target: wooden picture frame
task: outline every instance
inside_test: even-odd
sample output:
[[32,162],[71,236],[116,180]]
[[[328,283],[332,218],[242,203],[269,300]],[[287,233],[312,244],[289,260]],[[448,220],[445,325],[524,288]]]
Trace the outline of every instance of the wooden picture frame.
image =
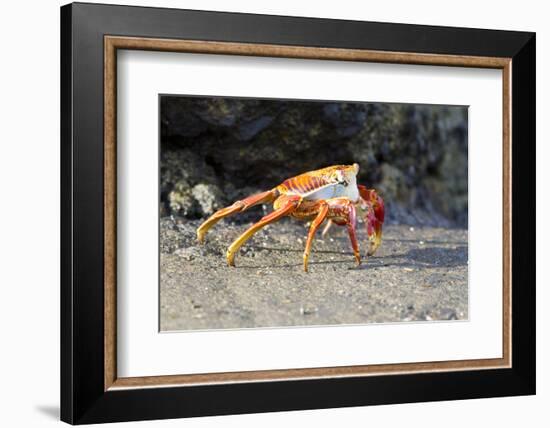
[[[348,406],[529,394],[535,393],[535,168],[535,34],[529,33],[240,14],[84,4],[74,4],[61,7],[61,130],[62,223],[61,248],[61,419],[72,424]],[[471,67],[501,69],[503,74],[503,291],[503,358],[472,360],[278,370],[127,378],[116,376],[116,51],[120,49],[199,53]]]

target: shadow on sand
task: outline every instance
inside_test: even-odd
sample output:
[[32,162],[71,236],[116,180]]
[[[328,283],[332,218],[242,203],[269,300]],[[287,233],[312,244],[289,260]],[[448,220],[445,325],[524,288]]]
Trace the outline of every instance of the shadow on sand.
[[[417,249],[413,249],[401,254],[396,254],[380,257],[375,256],[371,257],[361,265],[353,268],[356,269],[369,269],[373,267],[378,267],[395,266],[405,268],[415,268],[419,269],[426,268],[447,268],[463,266],[467,266],[468,252],[468,248],[466,245],[453,248],[431,247]],[[319,265],[349,263],[353,256],[353,252],[342,252],[326,250],[314,251],[319,254],[336,254],[341,257],[335,260],[321,261],[310,260],[309,265]],[[303,265],[298,262],[291,264],[277,264],[250,266],[236,266],[240,269],[289,268]],[[282,248],[262,247],[249,247],[255,250],[264,250],[282,252],[302,253],[302,250]]]

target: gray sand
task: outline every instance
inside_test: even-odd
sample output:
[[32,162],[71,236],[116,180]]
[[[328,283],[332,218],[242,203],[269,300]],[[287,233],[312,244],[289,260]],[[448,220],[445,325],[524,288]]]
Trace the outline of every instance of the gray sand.
[[[225,258],[226,247],[251,224],[238,224],[222,221],[207,234],[205,245],[197,245],[194,232],[201,221],[175,220],[165,216],[161,221],[160,289],[161,293],[160,326],[162,331],[181,330],[320,325],[468,319],[467,248],[467,231],[459,229],[423,228],[395,225],[385,226],[382,244],[375,255],[356,267],[345,228],[333,227],[324,240],[318,232],[310,258],[309,273],[302,271],[302,256],[307,230],[304,224],[288,218],[267,227],[255,235],[237,254],[235,268],[228,267]],[[364,228],[360,224],[359,240],[366,249]]]

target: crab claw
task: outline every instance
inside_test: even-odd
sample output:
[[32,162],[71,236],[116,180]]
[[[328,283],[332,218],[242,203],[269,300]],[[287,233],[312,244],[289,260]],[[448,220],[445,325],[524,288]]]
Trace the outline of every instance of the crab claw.
[[383,223],[378,220],[375,216],[369,216],[368,214],[366,221],[367,232],[370,244],[367,253],[368,257],[374,254],[379,246],[381,242],[382,231],[382,227]]
[[384,222],[385,210],[383,199],[378,194],[375,190],[359,185],[358,186],[362,200],[361,206],[364,212],[364,219],[368,237],[370,245],[366,255],[370,256],[374,254],[381,243],[382,231],[382,227]]

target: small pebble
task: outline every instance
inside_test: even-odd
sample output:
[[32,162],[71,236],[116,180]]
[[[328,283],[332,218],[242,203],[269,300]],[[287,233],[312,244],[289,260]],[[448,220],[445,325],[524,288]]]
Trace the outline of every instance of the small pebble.
[[302,306],[301,305],[300,310],[301,315],[310,315],[315,313],[319,310],[315,307],[306,307]]
[[441,310],[440,314],[440,318],[446,320],[457,320],[458,318],[455,310],[454,310],[450,308],[445,308]]

